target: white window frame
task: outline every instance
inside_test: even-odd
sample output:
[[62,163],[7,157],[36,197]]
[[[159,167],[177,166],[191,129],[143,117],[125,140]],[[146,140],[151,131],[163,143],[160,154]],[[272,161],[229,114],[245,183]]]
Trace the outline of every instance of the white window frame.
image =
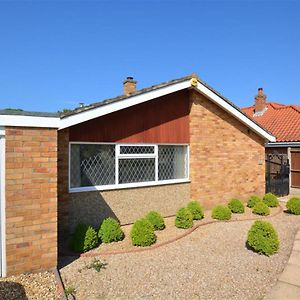
[[[71,193],[93,191],[100,191],[121,189],[142,187],[163,185],[170,184],[183,183],[190,182],[189,175],[189,144],[185,144],[163,143],[152,144],[148,143],[115,143],[93,142],[77,142],[69,142],[69,192]],[[77,187],[71,187],[71,147],[74,143],[78,145],[83,144],[115,145],[115,184],[97,186]],[[187,177],[180,179],[158,180],[158,146],[186,146],[187,164]],[[155,158],[155,181],[142,182],[126,183],[119,184],[119,159],[129,159],[132,158]],[[141,153],[139,154],[120,154],[120,146],[154,146],[154,153],[145,154]]]

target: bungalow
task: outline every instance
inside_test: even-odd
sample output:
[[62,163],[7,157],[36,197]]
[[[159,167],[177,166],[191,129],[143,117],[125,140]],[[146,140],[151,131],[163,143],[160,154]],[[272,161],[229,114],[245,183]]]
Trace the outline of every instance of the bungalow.
[[266,101],[267,97],[264,93],[263,89],[259,87],[258,93],[255,97],[255,101],[253,106],[242,108],[243,111],[251,118],[265,128],[275,136],[276,136],[276,142],[269,142],[266,146],[266,154],[278,154],[288,158],[290,165],[290,171],[287,175],[288,183],[287,194],[300,194],[300,106],[296,105],[285,105]]
[[124,82],[124,95],[111,99],[78,108],[65,114],[32,113],[5,110],[0,112],[0,147],[1,221],[0,250],[1,276],[51,268],[57,265],[57,240],[66,238],[74,229],[77,224],[83,222],[98,226],[102,219],[112,215],[123,224],[132,223],[150,210],[157,210],[165,216],[171,216],[191,198],[199,199],[206,208],[228,201],[232,197],[240,197],[245,200],[252,194],[264,195],[265,189],[265,172],[264,147],[266,142],[275,142],[275,137],[246,115],[236,106],[194,75],[192,75],[136,91],[136,81],[130,76]]

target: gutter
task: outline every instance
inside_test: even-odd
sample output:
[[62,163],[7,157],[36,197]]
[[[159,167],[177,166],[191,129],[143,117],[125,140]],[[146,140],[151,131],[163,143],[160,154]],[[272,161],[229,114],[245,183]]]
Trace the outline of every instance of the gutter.
[[270,142],[266,144],[266,147],[268,148],[285,147],[300,147],[300,142],[278,142],[272,143],[274,142]]

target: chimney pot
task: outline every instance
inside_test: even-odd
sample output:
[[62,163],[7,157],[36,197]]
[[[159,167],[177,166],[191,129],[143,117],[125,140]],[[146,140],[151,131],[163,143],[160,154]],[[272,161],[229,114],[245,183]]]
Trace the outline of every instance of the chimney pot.
[[137,81],[135,81],[133,77],[129,76],[126,78],[127,79],[123,81],[123,85],[124,95],[128,96],[136,92],[136,85]]
[[258,88],[258,93],[255,97],[255,105],[254,103],[255,110],[255,114],[260,113],[262,114],[266,109],[266,100],[267,96],[264,94],[263,89],[264,88]]

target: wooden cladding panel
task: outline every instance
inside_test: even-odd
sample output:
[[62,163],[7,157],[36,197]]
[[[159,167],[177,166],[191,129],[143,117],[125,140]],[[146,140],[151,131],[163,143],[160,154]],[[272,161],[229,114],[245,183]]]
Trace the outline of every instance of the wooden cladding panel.
[[113,142],[136,143],[189,143],[189,119],[190,105],[188,91],[184,91],[166,96],[137,105],[82,123],[74,126],[70,128],[70,141],[99,142]]

